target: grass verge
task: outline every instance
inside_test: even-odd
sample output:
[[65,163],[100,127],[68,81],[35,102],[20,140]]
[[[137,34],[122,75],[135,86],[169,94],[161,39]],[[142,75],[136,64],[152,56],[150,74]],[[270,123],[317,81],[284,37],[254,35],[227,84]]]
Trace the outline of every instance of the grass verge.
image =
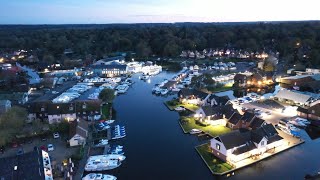
[[233,169],[233,167],[227,163],[219,159],[212,154],[209,147],[209,144],[202,144],[204,145],[197,146],[196,149],[199,154],[205,162],[208,167],[211,171],[213,173],[219,174],[222,173],[226,172]]

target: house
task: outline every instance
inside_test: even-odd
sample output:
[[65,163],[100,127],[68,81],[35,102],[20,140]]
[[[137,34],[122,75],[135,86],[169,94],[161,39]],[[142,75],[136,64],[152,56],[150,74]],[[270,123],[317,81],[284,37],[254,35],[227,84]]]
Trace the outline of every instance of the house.
[[308,105],[311,101],[313,99],[312,96],[305,94],[300,93],[295,91],[285,90],[287,89],[282,89],[276,94],[274,98],[277,100],[287,103],[291,104],[300,105]]
[[195,113],[195,117],[202,121],[204,121],[212,125],[220,125],[225,126],[227,121],[223,118],[223,112],[225,111],[224,108],[226,107],[222,106],[215,106],[213,107],[209,105],[205,106],[203,106],[198,109]]
[[101,107],[102,101],[98,100],[83,100],[79,101],[76,101],[68,103],[53,103],[50,101],[44,101],[34,102],[27,105],[28,113],[28,120],[31,121],[37,119],[44,121],[48,121],[49,124],[61,122],[63,120],[72,121],[78,118],[81,119],[90,121],[100,119],[101,115]]
[[238,87],[245,87],[247,84],[247,82],[250,77],[248,74],[244,74],[238,73],[240,74],[236,74],[234,77],[234,84]]
[[242,124],[241,120],[242,116],[237,112],[235,112],[235,114],[234,112],[230,118],[229,118],[226,126],[229,127],[229,128],[235,130],[233,129],[237,129],[241,128]]
[[192,104],[201,105],[205,104],[205,103],[209,97],[209,94],[199,90],[194,89],[190,89],[184,88],[185,89],[181,89],[178,93],[178,95],[180,102]]
[[225,95],[226,96],[219,96],[215,94],[211,94],[205,103],[205,105],[218,106],[222,106],[227,104],[227,103],[230,99],[229,97]]
[[277,147],[283,145],[283,137],[279,136],[276,130],[272,124],[267,124],[255,130],[236,130],[231,132],[214,138],[210,140],[211,151],[213,155],[224,161],[236,166],[236,163],[240,161],[253,156],[262,154],[269,150]]
[[106,64],[94,65],[90,66],[91,69],[93,69],[93,73],[99,76],[112,77],[119,76],[127,74],[128,70],[128,69],[127,65],[113,62],[113,63],[105,65]]
[[7,111],[11,108],[11,101],[9,100],[0,100],[0,115],[6,112]]
[[86,143],[86,139],[88,136],[88,122],[87,122],[83,120],[75,120],[77,121],[72,121],[70,125],[69,136],[69,144],[71,147],[76,146],[83,145]]
[[291,88],[295,86],[299,87],[305,84],[306,83],[312,82],[316,80],[309,75],[298,75],[296,76],[292,76],[280,78],[280,81],[279,81],[283,87],[287,88]]
[[266,123],[264,120],[256,117],[255,119],[254,117],[247,128],[250,130],[254,130],[259,128],[265,125]]
[[318,103],[313,105],[307,109],[306,108],[298,107],[297,111],[297,115],[300,117],[307,119],[314,120],[320,120],[320,103]]
[[241,120],[242,126],[240,127],[244,128],[248,128],[253,121],[256,117],[254,113],[250,112],[246,111],[248,112],[245,112],[242,116],[240,120]]
[[70,121],[74,121],[76,119],[76,115],[75,108],[73,103],[51,103],[47,105],[47,115],[49,124],[58,123],[59,123],[64,120]]
[[52,164],[51,163],[49,154],[47,152],[37,149],[36,150],[22,154],[17,156],[13,156],[2,158],[0,158],[0,179],[3,180],[18,180],[22,179],[35,180],[53,180]]

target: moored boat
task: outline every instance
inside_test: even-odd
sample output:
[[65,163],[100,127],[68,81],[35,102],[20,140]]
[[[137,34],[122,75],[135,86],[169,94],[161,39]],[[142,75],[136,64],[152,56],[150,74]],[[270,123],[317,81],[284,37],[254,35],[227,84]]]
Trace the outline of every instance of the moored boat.
[[81,179],[84,180],[115,180],[118,179],[114,176],[106,174],[92,173],[90,173],[88,174]]

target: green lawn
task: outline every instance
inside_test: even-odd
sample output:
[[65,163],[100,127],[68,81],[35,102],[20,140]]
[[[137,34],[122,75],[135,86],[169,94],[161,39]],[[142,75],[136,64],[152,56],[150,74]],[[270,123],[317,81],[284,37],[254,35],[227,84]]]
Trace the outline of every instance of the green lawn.
[[213,155],[210,151],[209,144],[202,144],[204,145],[197,146],[196,149],[198,152],[202,157],[205,161],[208,167],[214,173],[223,173],[227,171],[232,170],[232,166],[227,163],[224,162]]
[[195,110],[199,109],[199,106],[192,104],[185,103],[181,103],[177,100],[173,100],[165,102],[165,104],[170,110],[174,110],[177,107],[181,106],[187,109],[193,111],[197,111]]
[[194,118],[192,117],[183,117],[182,115],[181,120],[181,125],[185,132],[189,132],[192,129],[199,129],[203,131],[208,133],[209,134],[214,137],[219,135],[227,133],[231,131],[232,130],[224,126],[213,126],[209,125],[205,126],[206,125],[197,124]]
[[110,109],[112,108],[112,104],[110,103],[103,105],[102,108],[102,115],[103,119],[108,119],[110,116]]
[[229,83],[227,84],[223,85],[225,86],[220,87],[208,88],[209,91],[214,92],[219,92],[231,90],[233,89],[233,83]]

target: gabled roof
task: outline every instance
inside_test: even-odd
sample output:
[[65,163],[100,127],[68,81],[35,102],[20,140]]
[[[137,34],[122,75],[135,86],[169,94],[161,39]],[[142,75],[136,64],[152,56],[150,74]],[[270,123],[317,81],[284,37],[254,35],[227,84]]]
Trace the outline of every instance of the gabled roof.
[[249,127],[253,129],[256,129],[262,126],[265,122],[263,119],[258,118],[254,118],[252,122],[250,123]]
[[308,109],[309,113],[320,117],[320,103],[317,104],[313,106],[312,106]]
[[235,80],[240,79],[247,79],[249,76],[245,74],[241,74],[239,73],[235,75],[234,78]]
[[205,114],[205,116],[209,116],[216,115],[217,119],[219,119],[223,117],[223,113],[222,111],[223,107],[221,106],[213,106],[213,107],[209,105],[207,106],[202,106],[201,108]]
[[244,113],[241,119],[241,120],[246,122],[249,123],[254,119],[252,118],[256,118],[255,117],[254,113],[250,112],[248,112],[248,111]]
[[84,138],[86,138],[88,135],[88,122],[87,122],[83,120],[78,120],[80,121],[75,120],[71,122],[69,132],[69,137],[71,138],[75,135],[77,134]]
[[202,91],[196,89],[192,89],[184,88],[179,91],[179,96],[184,96],[182,97],[191,96],[193,95],[201,99],[205,99],[208,95],[209,94]]
[[291,91],[284,89],[282,90],[280,90],[275,96],[275,97],[285,99],[291,100],[298,103],[304,104],[310,100],[312,96],[304,94]]
[[222,104],[220,105],[224,105],[231,99],[226,95],[222,96],[218,96],[215,94],[211,94],[208,99],[210,101],[214,99],[217,103],[218,105]]
[[239,113],[234,113],[231,117],[228,122],[234,125],[238,124],[238,123],[242,117]]
[[246,152],[250,151],[256,148],[256,146],[251,142],[247,142],[247,144],[245,145],[235,149],[232,153],[232,154],[237,155],[242,154]]
[[236,147],[246,144],[250,140],[246,134],[251,132],[247,131],[249,132],[244,132],[242,133],[238,130],[237,130],[226,134],[219,136],[220,139],[222,143],[223,143],[227,150]]

